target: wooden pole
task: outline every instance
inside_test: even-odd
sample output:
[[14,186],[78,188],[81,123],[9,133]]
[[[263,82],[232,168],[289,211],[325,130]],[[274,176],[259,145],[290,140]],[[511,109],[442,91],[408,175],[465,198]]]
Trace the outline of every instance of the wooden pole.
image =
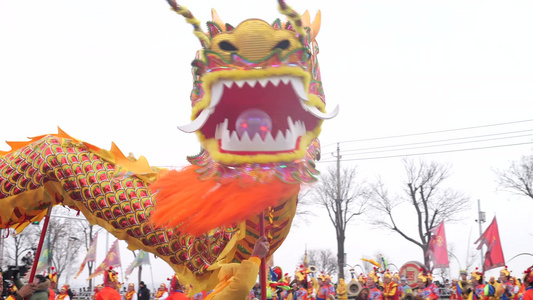
[[[261,259],[260,270],[260,278],[261,294],[261,298],[262,300],[266,300],[267,298],[267,292],[266,294],[267,286],[267,279],[266,260],[266,256]],[[264,220],[265,216],[263,211],[261,213],[259,217],[259,228],[260,236],[265,236],[265,227]]]
[[38,262],[42,249],[44,241],[48,227],[50,216],[52,209],[52,204],[49,204],[47,213],[45,217],[42,231],[40,237],[39,243],[36,251],[35,256],[30,275],[29,282],[30,283],[32,283],[36,274]]

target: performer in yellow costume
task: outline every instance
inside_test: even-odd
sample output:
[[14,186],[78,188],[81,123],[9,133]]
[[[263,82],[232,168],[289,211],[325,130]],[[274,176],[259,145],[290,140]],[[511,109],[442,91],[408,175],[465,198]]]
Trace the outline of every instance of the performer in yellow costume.
[[245,300],[248,298],[250,291],[256,282],[261,260],[268,253],[269,247],[267,238],[263,236],[258,239],[254,247],[251,257],[247,260],[242,261],[240,264],[236,263],[223,265],[218,275],[219,282],[212,292],[207,296],[206,300],[224,300],[228,299],[241,300]]
[[338,300],[347,300],[348,298],[347,290],[347,286],[343,278],[341,278],[340,280],[339,278],[339,283],[338,283],[336,291],[337,291]]

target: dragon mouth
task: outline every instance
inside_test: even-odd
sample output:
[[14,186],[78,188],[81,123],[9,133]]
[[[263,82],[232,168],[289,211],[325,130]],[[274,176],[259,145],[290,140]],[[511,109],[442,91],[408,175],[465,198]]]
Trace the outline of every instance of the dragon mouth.
[[285,75],[256,78],[238,79],[220,78],[211,84],[210,99],[209,105],[200,112],[195,120],[188,125],[178,127],[184,131],[191,132],[199,130],[206,140],[216,140],[220,152],[240,155],[261,154],[274,154],[294,151],[299,149],[301,138],[319,126],[321,120],[333,117],[337,111],[332,114],[324,114],[315,106],[310,104],[303,78],[296,76]]

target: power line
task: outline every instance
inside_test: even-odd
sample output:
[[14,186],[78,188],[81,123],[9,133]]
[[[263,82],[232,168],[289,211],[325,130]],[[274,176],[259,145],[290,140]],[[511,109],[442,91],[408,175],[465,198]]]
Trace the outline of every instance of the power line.
[[524,137],[528,137],[532,135],[531,134],[527,134],[525,135],[521,135],[505,137],[486,139],[471,141],[466,141],[451,143],[433,145],[417,146],[404,148],[392,149],[379,150],[369,151],[357,153],[349,153],[344,155],[357,155],[373,153],[388,152],[395,151],[408,150],[425,148],[438,147],[443,147],[447,146],[463,144],[476,143],[488,141],[507,139],[514,138]]
[[533,119],[526,120],[514,121],[510,122],[498,123],[476,126],[466,127],[450,129],[434,131],[406,134],[387,136],[371,138],[358,139],[342,141],[328,144],[321,147],[326,147],[340,143],[346,143],[357,142],[377,140],[389,139],[394,138],[414,136],[433,134],[439,133],[450,132],[465,130],[475,129],[482,128],[499,126],[513,124],[528,122],[532,122]]
[[[382,159],[400,157],[417,156],[422,155],[426,155],[446,153],[478,150],[496,148],[515,146],[530,144],[533,144],[533,140],[532,142],[528,142],[512,144],[508,144],[491,146],[483,147],[469,148],[459,149],[447,150],[431,152],[419,153],[403,154],[386,156],[368,157],[361,158],[345,159],[342,161],[354,161],[367,160]],[[318,161],[315,163],[325,163],[334,162],[337,160],[328,160],[324,161]]]
[[[366,150],[370,150],[396,147],[417,145],[434,143],[452,141],[485,137],[495,136],[509,134],[520,133],[525,132],[529,132],[533,131],[533,129],[524,130],[509,132],[482,135],[463,137],[446,139],[434,140],[429,141],[408,143],[391,145],[380,146],[361,148],[346,150],[343,152],[350,152]],[[465,143],[486,141],[493,139],[487,139],[483,140],[478,140],[463,142]],[[450,143],[446,144],[432,145],[434,146],[443,146],[455,144],[456,143]],[[530,135],[521,135],[519,136],[503,137],[506,138],[529,136]],[[397,150],[403,150],[402,148]],[[394,151],[393,149],[388,151]],[[431,147],[430,145],[426,147]],[[502,139],[504,138],[499,138]]]

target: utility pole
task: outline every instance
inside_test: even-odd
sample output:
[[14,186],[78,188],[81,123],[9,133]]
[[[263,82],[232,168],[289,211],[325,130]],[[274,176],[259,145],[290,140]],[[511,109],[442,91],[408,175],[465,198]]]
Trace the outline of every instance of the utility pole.
[[340,160],[342,157],[340,154],[340,146],[338,142],[337,144],[337,156],[336,154],[337,162],[337,201],[340,201],[341,197],[341,189],[340,172]]
[[344,278],[345,253],[344,246],[345,237],[345,233],[343,229],[344,224],[342,206],[341,176],[340,175],[340,160],[342,157],[340,154],[340,143],[337,143],[337,151],[336,155],[337,161],[337,196],[335,200],[336,212],[335,216],[336,222],[336,230],[338,249],[337,257],[339,274],[338,278]]
[[[475,221],[479,223],[479,228],[480,236],[483,234],[482,225],[486,220],[486,213],[481,211],[480,201],[478,198],[478,219]],[[485,271],[484,268],[483,246],[480,250],[481,264],[482,270]]]

